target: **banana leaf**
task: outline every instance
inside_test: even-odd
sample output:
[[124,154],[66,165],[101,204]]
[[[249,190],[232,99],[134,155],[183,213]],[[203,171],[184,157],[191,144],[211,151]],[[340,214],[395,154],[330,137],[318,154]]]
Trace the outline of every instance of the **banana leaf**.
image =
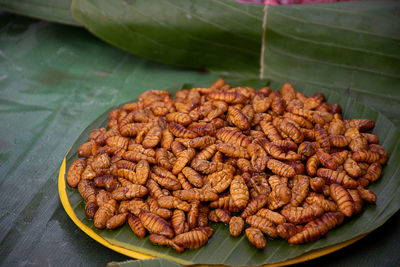
[[[206,246],[196,250],[179,253],[170,248],[152,245],[147,238],[141,239],[134,235],[128,225],[114,231],[104,230],[98,230],[93,226],[93,222],[85,217],[84,204],[77,190],[66,186],[66,191],[70,204],[79,220],[93,231],[113,245],[153,256],[167,259],[182,264],[213,264],[236,265],[256,265],[280,262],[295,258],[305,253],[344,242],[372,231],[388,220],[400,207],[400,182],[398,178],[400,170],[400,133],[393,123],[380,113],[344,95],[340,95],[328,89],[323,89],[310,85],[303,88],[295,85],[296,89],[308,95],[318,92],[323,92],[330,103],[338,103],[344,108],[344,118],[368,118],[376,121],[376,126],[373,132],[380,137],[380,142],[388,152],[390,156],[389,162],[383,169],[382,178],[373,184],[369,188],[377,194],[378,200],[376,205],[368,205],[362,214],[348,220],[340,227],[329,232],[327,237],[312,243],[295,246],[288,245],[286,240],[268,240],[268,245],[265,250],[259,251],[250,244],[243,234],[237,238],[231,237],[227,226],[220,224],[212,224],[214,234]],[[77,157],[77,147],[86,141],[92,129],[106,126],[109,109],[85,129],[72,147],[66,158],[67,162],[67,169]],[[234,85],[261,87],[267,84],[273,88],[280,88],[281,83],[273,80],[249,80],[243,81],[237,80],[230,83]],[[203,83],[198,84],[185,84],[184,88],[207,86]],[[174,93],[180,87],[174,87],[169,90]]]
[[400,58],[400,28],[400,1],[370,1],[309,5],[272,6],[252,5],[243,5],[230,0],[167,0],[163,1],[141,0],[74,0],[71,7],[73,18],[98,37],[120,48],[143,57],[169,64],[190,67],[208,69],[221,76],[244,78],[256,77],[295,82],[304,86],[308,84],[331,89],[355,98],[360,102],[378,109],[382,106],[387,107],[381,111],[391,119],[397,121],[396,110],[400,102]]
[[69,25],[73,25],[78,26],[79,24],[71,17],[70,12],[70,8],[72,0],[12,0],[0,0],[0,8],[7,11],[18,14],[40,19]]

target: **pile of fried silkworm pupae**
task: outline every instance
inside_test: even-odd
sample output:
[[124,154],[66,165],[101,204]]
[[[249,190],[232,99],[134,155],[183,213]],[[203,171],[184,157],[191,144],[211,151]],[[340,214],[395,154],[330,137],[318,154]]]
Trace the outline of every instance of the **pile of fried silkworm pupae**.
[[266,237],[287,239],[289,244],[300,244],[317,240],[326,235],[329,230],[343,223],[345,217],[349,218],[361,212],[365,203],[376,203],[376,195],[365,187],[380,178],[382,167],[388,160],[387,152],[378,143],[378,136],[367,132],[375,127],[374,121],[366,119],[342,120],[340,105],[326,103],[324,94],[317,93],[309,97],[295,91],[291,83],[284,83],[280,91],[266,87],[256,90],[250,87],[232,87],[220,78],[208,88],[195,88],[178,91],[173,99],[168,91],[149,90],[140,95],[137,102],[128,103],[110,113],[107,128],[93,129],[88,141],[78,148],[79,158],[72,163],[67,174],[67,181],[70,187],[77,187],[85,203],[85,213],[98,229],[114,229],[122,226],[127,222],[134,233],[143,239],[149,231],[149,240],[154,244],[172,247],[181,253],[185,249],[196,249],[206,244],[214,232],[208,222],[221,222],[227,225],[232,236],[237,237],[244,231],[249,242],[259,250],[268,246]]

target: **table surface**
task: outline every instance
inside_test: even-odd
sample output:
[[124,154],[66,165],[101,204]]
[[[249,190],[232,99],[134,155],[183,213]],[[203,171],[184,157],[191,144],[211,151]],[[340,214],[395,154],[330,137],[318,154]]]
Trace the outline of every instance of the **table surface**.
[[[186,82],[211,82],[217,78],[212,74],[173,67],[153,62],[128,54],[97,39],[83,29],[54,24],[8,14],[3,12],[0,17],[0,129],[0,264],[4,266],[103,266],[112,261],[124,261],[130,259],[97,243],[80,230],[70,219],[62,207],[58,194],[57,183],[57,175],[62,160],[68,149],[86,126],[107,109],[112,106],[134,98],[143,91],[151,88],[163,89]],[[347,266],[399,266],[400,260],[398,249],[400,245],[400,213],[398,212],[381,227],[353,245],[336,252],[300,265]]]

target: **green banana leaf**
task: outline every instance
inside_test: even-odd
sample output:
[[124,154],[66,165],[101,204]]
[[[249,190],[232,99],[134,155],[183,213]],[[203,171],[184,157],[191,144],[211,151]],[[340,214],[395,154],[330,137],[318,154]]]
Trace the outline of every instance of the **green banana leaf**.
[[167,0],[163,1],[141,0],[74,0],[71,7],[73,17],[91,32],[100,38],[120,48],[143,57],[169,64],[181,66],[207,69],[221,76],[241,78],[255,77],[294,82],[303,85],[311,84],[320,87],[329,88],[352,97],[377,109],[381,106],[387,106],[382,112],[393,120],[398,120],[395,112],[400,102],[400,58],[400,28],[400,1],[367,1],[311,5],[270,6],[254,5],[243,5],[230,0]]
[[70,12],[70,8],[72,0],[12,0],[0,0],[0,8],[7,11],[14,13],[31,17],[59,23],[78,26],[79,24],[71,17]]
[[[372,231],[381,225],[400,208],[400,182],[398,178],[400,170],[400,133],[393,123],[380,113],[346,96],[337,94],[330,90],[313,86],[299,87],[295,85],[298,90],[308,95],[318,92],[324,92],[329,103],[338,103],[344,108],[344,115],[345,119],[356,118],[368,118],[376,121],[376,126],[373,132],[380,137],[380,142],[388,152],[390,156],[388,164],[384,167],[381,180],[368,187],[378,195],[377,205],[368,205],[362,214],[347,221],[340,227],[329,232],[327,237],[312,243],[295,246],[291,246],[284,240],[268,240],[268,245],[265,250],[259,251],[250,244],[243,234],[237,238],[232,237],[229,233],[228,227],[222,224],[212,224],[214,234],[206,246],[196,250],[179,253],[170,248],[155,246],[148,241],[148,237],[141,239],[134,235],[128,225],[114,231],[95,229],[92,221],[85,218],[84,204],[77,190],[67,186],[66,191],[71,205],[78,219],[111,244],[150,255],[167,259],[182,264],[213,264],[236,265],[256,265],[280,262],[297,257],[305,253],[318,249],[323,248],[349,240]],[[107,110],[85,129],[72,147],[67,156],[67,169],[77,157],[77,148],[86,141],[92,129],[106,126],[109,110]],[[231,85],[253,86],[258,88],[268,84],[273,88],[280,88],[281,83],[270,80],[248,80],[244,81],[232,81]],[[184,88],[207,86],[203,83],[198,84],[184,84]],[[176,86],[169,91],[174,92],[180,88]]]

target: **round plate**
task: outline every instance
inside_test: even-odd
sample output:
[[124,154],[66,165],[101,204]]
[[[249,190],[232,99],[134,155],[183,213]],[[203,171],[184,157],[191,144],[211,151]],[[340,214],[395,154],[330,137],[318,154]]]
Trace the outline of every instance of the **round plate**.
[[95,229],[92,221],[85,218],[84,204],[78,190],[70,187],[66,183],[65,171],[77,156],[77,149],[79,145],[87,141],[91,129],[102,127],[106,124],[109,111],[107,111],[87,127],[68,152],[62,163],[59,175],[59,193],[64,208],[75,224],[87,234],[98,242],[118,252],[137,259],[146,259],[154,257],[164,258],[185,265],[202,264],[235,265],[256,265],[271,264],[275,266],[287,265],[309,260],[338,250],[355,242],[383,224],[400,208],[400,180],[398,176],[400,172],[400,133],[390,120],[378,112],[347,97],[319,88],[305,88],[302,92],[308,96],[316,92],[323,92],[330,103],[339,103],[345,112],[344,118],[368,118],[376,121],[376,126],[373,133],[379,136],[380,142],[390,155],[388,164],[384,167],[381,179],[368,187],[377,194],[378,198],[376,205],[366,205],[362,213],[349,219],[339,227],[330,231],[327,236],[315,242],[294,246],[289,246],[286,240],[276,240],[270,241],[265,251],[259,251],[252,247],[243,235],[237,238],[231,237],[226,226],[219,224],[211,224],[214,230],[214,234],[207,245],[197,250],[188,250],[181,254],[170,248],[155,246],[148,241],[148,237],[141,239],[134,235],[127,224],[120,228],[112,231]]

